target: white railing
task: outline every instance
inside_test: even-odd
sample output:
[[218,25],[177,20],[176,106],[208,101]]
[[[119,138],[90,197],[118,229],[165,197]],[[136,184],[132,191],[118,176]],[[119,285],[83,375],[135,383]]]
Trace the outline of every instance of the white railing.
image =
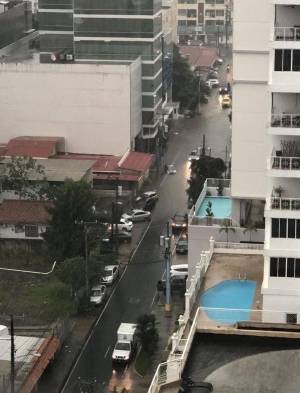
[[300,198],[287,198],[275,197],[271,197],[268,202],[269,202],[267,206],[271,209],[278,210],[284,210],[299,211],[300,209]]
[[200,217],[194,216],[191,224],[193,225],[206,226],[221,226],[224,224],[224,220],[226,220],[229,224],[231,226],[235,226],[233,221],[229,218],[223,219],[225,218],[218,218],[206,216],[207,217]]
[[181,380],[181,374],[185,366],[197,328],[200,310],[199,306],[193,318],[193,322],[186,338],[183,337],[188,325],[188,322],[191,317],[191,312],[200,288],[201,281],[209,266],[213,254],[214,246],[214,240],[211,236],[210,241],[210,247],[209,251],[201,252],[200,261],[197,265],[195,274],[191,280],[191,284],[186,293],[186,307],[184,316],[180,316],[178,320],[179,324],[179,330],[172,335],[172,350],[168,361],[164,363],[159,364],[157,368],[147,393],[158,393],[161,386],[167,384]]
[[281,113],[283,114],[273,114],[271,117],[271,127],[293,128],[300,128],[300,114],[287,114]]
[[300,168],[300,157],[293,157],[271,156],[271,167],[270,169],[292,170],[299,170]]
[[295,27],[289,26],[291,27],[275,27],[274,30],[274,40],[279,41],[295,41],[300,40],[300,26]]
[[200,194],[199,195],[199,196],[195,205],[195,213],[197,213],[207,193],[207,180],[206,180],[203,186],[203,188]]
[[214,246],[216,249],[236,249],[263,250],[264,248],[264,244],[256,243],[242,243],[224,242],[216,242],[215,241]]

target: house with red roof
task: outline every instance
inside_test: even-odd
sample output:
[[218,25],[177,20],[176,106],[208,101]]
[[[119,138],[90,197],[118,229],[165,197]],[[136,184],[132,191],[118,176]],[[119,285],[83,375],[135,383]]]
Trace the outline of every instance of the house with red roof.
[[46,230],[50,216],[48,210],[51,205],[49,202],[42,201],[22,200],[3,200],[0,204],[0,239],[31,240],[43,240],[42,235]]

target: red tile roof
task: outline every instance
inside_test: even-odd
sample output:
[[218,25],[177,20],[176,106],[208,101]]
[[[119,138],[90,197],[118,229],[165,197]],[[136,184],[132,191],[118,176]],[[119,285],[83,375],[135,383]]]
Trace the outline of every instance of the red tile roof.
[[181,45],[183,46],[179,46],[179,50],[182,56],[184,56],[188,61],[191,66],[198,67],[208,68],[212,66],[215,61],[218,57],[217,49],[215,48],[210,47],[192,46],[187,46]]
[[137,152],[130,151],[121,159],[118,165],[120,168],[132,170],[140,172],[144,172],[149,169],[153,161],[154,157],[154,155],[149,154],[145,153]]
[[56,145],[58,142],[63,140],[63,138],[57,137],[39,137],[23,136],[21,137],[13,138],[8,142],[7,147],[6,156],[27,156],[35,158],[48,158],[56,153]]
[[93,172],[115,172],[113,171],[119,172],[118,164],[121,158],[122,157],[114,156],[103,156],[99,158],[98,158],[96,163],[94,164],[93,168]]
[[141,176],[137,175],[125,174],[121,173],[112,175],[113,174],[109,174],[101,173],[99,174],[94,174],[93,178],[95,179],[93,180],[103,180],[120,181],[124,181],[135,182],[139,180]]
[[50,216],[46,208],[50,206],[49,202],[40,201],[20,200],[4,200],[0,205],[0,223],[11,224],[45,224],[49,221]]

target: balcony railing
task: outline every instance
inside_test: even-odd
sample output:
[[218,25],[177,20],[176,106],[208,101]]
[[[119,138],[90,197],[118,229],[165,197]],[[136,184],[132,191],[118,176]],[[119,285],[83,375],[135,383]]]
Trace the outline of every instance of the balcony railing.
[[273,114],[271,117],[271,127],[275,127],[292,128],[300,128],[300,115],[298,114],[286,114],[282,113],[284,114]]
[[275,197],[271,197],[270,200],[270,209],[281,210],[300,211],[300,198],[287,198]]
[[300,26],[295,26],[293,27],[275,27],[274,30],[274,40],[279,41],[300,41]]
[[300,157],[282,157],[272,156],[271,159],[271,169],[291,170],[300,170]]

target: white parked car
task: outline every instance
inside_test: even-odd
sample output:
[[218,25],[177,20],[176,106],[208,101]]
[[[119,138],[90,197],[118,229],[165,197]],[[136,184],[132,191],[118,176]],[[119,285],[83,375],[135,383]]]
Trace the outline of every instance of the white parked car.
[[170,271],[171,277],[178,276],[182,277],[187,277],[188,275],[188,264],[179,264],[177,265],[172,265]]
[[167,174],[176,174],[176,170],[174,165],[172,164],[168,165],[167,166]]
[[105,299],[107,294],[107,287],[104,285],[98,285],[91,288],[90,302],[96,305],[100,305]]
[[[117,224],[118,228],[118,231],[124,231],[131,232],[133,228],[133,222],[128,220],[120,219],[120,223]],[[111,223],[108,227],[108,230],[111,231],[112,227]],[[116,224],[114,224],[114,229],[115,231]]]
[[204,83],[209,87],[215,88],[213,87],[219,87],[219,80],[217,79],[209,79]]
[[133,210],[127,213],[124,213],[121,218],[125,220],[129,220],[133,222],[148,220],[152,219],[151,218],[151,213],[148,211],[143,210],[139,209],[133,209]]
[[109,266],[105,266],[103,274],[101,279],[101,283],[104,284],[110,285],[114,283],[114,282],[117,278],[119,274],[119,266],[117,265],[107,265]]

